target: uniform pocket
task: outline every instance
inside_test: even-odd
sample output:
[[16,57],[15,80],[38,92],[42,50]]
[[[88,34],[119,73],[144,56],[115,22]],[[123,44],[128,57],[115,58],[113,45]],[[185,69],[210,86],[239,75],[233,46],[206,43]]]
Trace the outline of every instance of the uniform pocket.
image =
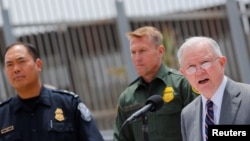
[[74,128],[72,123],[64,123],[66,122],[59,123],[55,122],[55,123],[50,122],[49,124],[48,122],[48,127],[49,137],[50,139],[48,140],[59,141],[65,141],[76,140],[76,136]]
[[160,110],[156,112],[157,116],[157,120],[154,120],[154,124],[156,124],[158,129],[159,135],[162,135],[162,138],[171,139],[180,139],[181,135],[180,122],[180,115],[182,108],[180,104],[172,102],[173,103],[164,103],[164,105]]
[[156,112],[160,115],[170,115],[168,114],[172,115],[170,114],[180,113],[182,109],[180,102],[179,104],[178,101],[173,101],[169,103],[164,103],[163,107]]
[[48,122],[48,131],[50,132],[54,132],[52,131],[57,132],[61,132],[59,133],[66,132],[73,132],[74,131],[73,124],[71,123],[54,123],[50,122],[49,124]]

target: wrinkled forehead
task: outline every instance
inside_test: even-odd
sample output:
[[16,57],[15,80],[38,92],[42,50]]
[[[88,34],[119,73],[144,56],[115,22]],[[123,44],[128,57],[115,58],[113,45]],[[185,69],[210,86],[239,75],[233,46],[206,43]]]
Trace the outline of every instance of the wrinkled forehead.
[[181,65],[183,65],[187,63],[191,63],[196,62],[200,60],[208,59],[213,57],[214,55],[215,57],[215,53],[213,49],[207,44],[199,44],[195,45],[189,46],[185,48],[183,48],[182,53],[181,61]]
[[182,52],[182,56],[185,56],[186,54],[189,55],[202,53],[215,54],[215,51],[214,51],[212,46],[206,42],[196,42],[198,43],[190,44],[188,45],[183,48]]

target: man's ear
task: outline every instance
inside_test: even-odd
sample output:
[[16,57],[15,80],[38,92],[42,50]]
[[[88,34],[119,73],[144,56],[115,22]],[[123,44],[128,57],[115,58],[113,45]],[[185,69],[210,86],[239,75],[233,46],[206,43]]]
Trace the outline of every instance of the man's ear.
[[39,71],[43,70],[42,69],[42,60],[38,58],[37,60],[36,58],[36,66]]
[[221,56],[219,59],[220,64],[224,66],[225,66],[226,62],[227,62],[227,58],[225,56]]
[[165,51],[165,47],[162,45],[161,45],[157,48],[159,48],[159,53],[163,55],[162,56],[164,55]]

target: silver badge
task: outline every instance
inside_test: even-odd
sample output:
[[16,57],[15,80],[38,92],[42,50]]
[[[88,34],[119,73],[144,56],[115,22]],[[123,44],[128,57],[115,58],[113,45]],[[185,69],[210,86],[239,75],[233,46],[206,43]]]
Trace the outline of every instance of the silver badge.
[[78,105],[78,111],[79,109],[81,113],[81,117],[86,121],[90,121],[92,119],[91,114],[89,110],[85,105],[86,104],[80,103]]

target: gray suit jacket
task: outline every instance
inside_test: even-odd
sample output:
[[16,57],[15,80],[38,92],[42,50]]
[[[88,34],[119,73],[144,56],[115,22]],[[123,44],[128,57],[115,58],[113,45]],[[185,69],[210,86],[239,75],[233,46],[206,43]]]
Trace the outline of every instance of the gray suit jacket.
[[[246,124],[250,125],[250,85],[237,82],[234,81],[228,78],[227,84],[226,85],[222,102],[221,112],[220,117],[219,124],[231,124],[229,125],[235,124],[239,125],[240,124]],[[195,99],[182,110],[181,117],[181,125],[182,135],[183,141],[202,141],[202,103],[201,96],[200,96]]]

